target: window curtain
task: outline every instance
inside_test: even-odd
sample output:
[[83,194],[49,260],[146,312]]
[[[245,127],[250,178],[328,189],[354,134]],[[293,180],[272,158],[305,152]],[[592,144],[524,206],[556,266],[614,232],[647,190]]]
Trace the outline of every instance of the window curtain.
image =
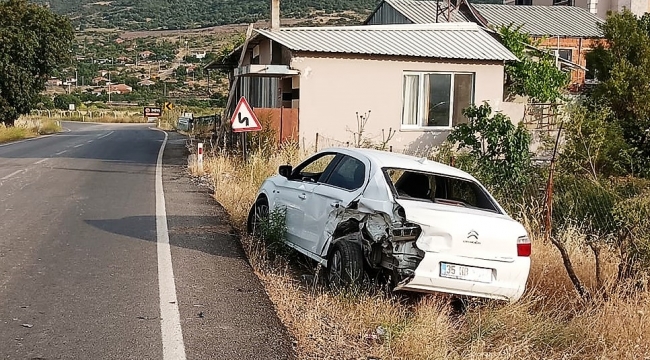
[[419,75],[404,75],[403,98],[403,104],[402,125],[417,125],[418,102],[419,92]]

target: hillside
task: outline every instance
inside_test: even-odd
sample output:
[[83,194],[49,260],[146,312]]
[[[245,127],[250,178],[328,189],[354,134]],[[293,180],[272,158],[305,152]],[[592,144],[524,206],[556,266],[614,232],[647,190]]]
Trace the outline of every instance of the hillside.
[[[228,24],[253,22],[269,17],[270,0],[121,0],[107,1],[85,0],[33,0],[40,3],[49,3],[50,7],[56,12],[70,16],[76,24],[82,28],[118,28],[127,30],[186,29]],[[282,17],[303,19],[313,16],[315,12],[326,14],[339,14],[335,16],[341,20],[357,21],[355,14],[367,14],[375,7],[378,0],[283,0],[281,4]]]

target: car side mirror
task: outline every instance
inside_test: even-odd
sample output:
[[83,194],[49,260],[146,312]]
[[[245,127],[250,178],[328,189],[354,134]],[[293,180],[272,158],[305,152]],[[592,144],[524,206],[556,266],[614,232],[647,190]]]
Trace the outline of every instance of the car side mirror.
[[292,166],[290,165],[281,165],[279,168],[279,174],[284,177],[287,178],[289,178],[293,170]]

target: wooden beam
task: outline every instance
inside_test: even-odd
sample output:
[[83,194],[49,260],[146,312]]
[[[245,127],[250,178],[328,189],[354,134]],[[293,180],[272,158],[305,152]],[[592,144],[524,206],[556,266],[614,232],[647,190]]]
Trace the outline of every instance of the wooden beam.
[[[235,77],[229,91],[229,94],[225,109],[224,110],[224,116],[222,116],[222,122],[230,121],[229,114],[229,109],[232,102],[239,82],[239,77]],[[247,29],[246,36],[243,46],[242,44],[242,51],[238,63],[238,68],[242,66],[243,61],[246,54],[249,41],[252,35],[254,24],[250,23]]]

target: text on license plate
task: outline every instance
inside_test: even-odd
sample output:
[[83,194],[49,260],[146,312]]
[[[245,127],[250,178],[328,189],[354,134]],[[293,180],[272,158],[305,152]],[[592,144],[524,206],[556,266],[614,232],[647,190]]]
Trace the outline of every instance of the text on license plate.
[[448,278],[488,283],[492,282],[492,269],[473,267],[455,264],[441,263],[440,276]]

